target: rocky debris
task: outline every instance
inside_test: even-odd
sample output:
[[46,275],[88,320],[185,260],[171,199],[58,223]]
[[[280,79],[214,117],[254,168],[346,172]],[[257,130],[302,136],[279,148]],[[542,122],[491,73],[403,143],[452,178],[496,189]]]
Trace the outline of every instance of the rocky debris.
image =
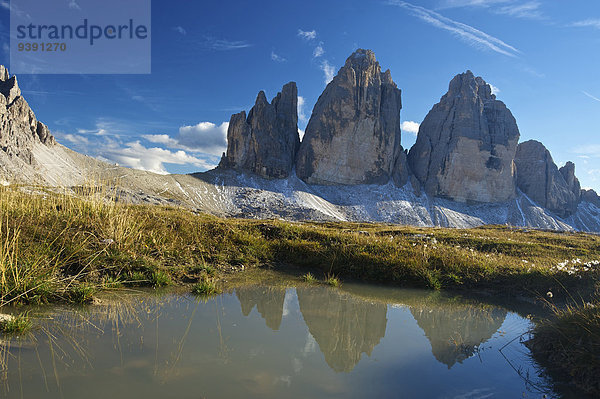
[[360,49],[351,55],[318,99],[311,116],[296,160],[296,174],[307,183],[326,185],[384,184],[393,179],[399,185],[405,184],[409,176],[406,161],[406,156],[401,147],[400,113],[401,107],[401,92],[393,81],[389,69],[383,73],[372,51]]
[[[520,190],[539,205],[562,217],[567,217],[576,211],[579,201],[580,195],[574,192],[573,187],[580,185],[574,175],[574,166],[565,166],[562,173],[555,164],[550,153],[542,143],[533,140],[518,144],[515,160],[517,171],[517,185]],[[571,185],[565,180],[564,176],[570,177],[572,172]]]
[[284,86],[281,92],[269,104],[263,91],[259,92],[254,106],[250,111],[247,117],[245,111],[232,115],[227,135],[228,147],[219,165],[220,168],[251,172],[263,177],[272,178],[286,178],[293,169],[294,160],[300,144],[297,122],[297,87],[293,81]]
[[559,169],[559,171],[563,177],[569,189],[575,196],[577,204],[579,203],[581,198],[581,186],[579,181],[575,175],[575,164],[569,160],[564,166]]
[[497,100],[490,87],[481,77],[475,77],[471,71],[455,76],[450,83],[448,91],[427,115],[420,127],[416,143],[411,149],[408,155],[408,162],[412,171],[424,187],[427,194],[463,202],[502,202],[515,197],[514,166],[513,160],[520,134],[515,119],[503,102]]
[[581,192],[581,200],[587,202],[594,204],[596,207],[600,208],[600,196],[594,190],[590,189],[582,189]]
[[33,146],[37,141],[47,145],[51,145],[55,144],[54,138],[50,133],[46,125],[38,121],[28,104],[22,96],[15,76],[10,77],[8,70],[4,66],[0,66],[0,110],[0,149],[10,157],[15,157],[20,159],[31,165],[34,161],[32,150]]

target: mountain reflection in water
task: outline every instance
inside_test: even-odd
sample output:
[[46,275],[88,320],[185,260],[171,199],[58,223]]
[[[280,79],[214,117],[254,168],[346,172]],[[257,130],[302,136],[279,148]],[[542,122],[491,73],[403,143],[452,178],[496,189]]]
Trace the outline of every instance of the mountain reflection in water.
[[[0,380],[4,389],[0,397],[140,397],[151,398],[174,397],[389,397],[401,390],[408,397],[436,397],[453,391],[451,397],[466,395],[475,389],[502,397],[520,396],[527,386],[498,351],[478,352],[481,345],[498,349],[530,327],[529,321],[498,307],[434,292],[347,284],[340,289],[317,285],[294,288],[251,286],[237,288],[231,293],[205,299],[168,294],[134,293],[104,298],[101,305],[78,308],[70,307],[31,308],[38,326],[26,339],[4,339],[0,344]],[[518,368],[531,369],[531,359],[519,354],[520,344],[516,341],[509,356]],[[500,329],[509,331],[511,338],[496,333]],[[476,352],[483,360],[468,361]],[[433,378],[437,384],[426,384]]]

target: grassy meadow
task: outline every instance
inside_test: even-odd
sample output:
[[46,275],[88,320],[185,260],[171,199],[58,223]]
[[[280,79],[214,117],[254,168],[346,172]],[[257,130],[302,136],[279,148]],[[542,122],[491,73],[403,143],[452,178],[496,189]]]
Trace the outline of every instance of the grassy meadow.
[[[537,299],[544,298],[551,303],[588,303],[583,306],[558,308],[555,317],[538,325],[530,342],[534,354],[541,362],[566,368],[565,375],[582,376],[577,379],[585,390],[598,374],[600,308],[596,299],[600,278],[600,236],[581,233],[559,233],[491,226],[469,229],[422,228],[381,224],[296,222],[220,218],[180,208],[123,204],[110,195],[109,190],[92,188],[79,190],[79,195],[54,192],[41,188],[0,187],[0,305],[61,302],[74,303],[92,303],[96,292],[128,286],[146,286],[189,285],[189,291],[200,296],[219,293],[224,281],[233,275],[260,273],[261,268],[284,269],[294,267],[306,282],[339,286],[345,278],[400,286],[500,294]],[[31,326],[25,315],[1,322],[0,329],[7,333],[21,332]]]

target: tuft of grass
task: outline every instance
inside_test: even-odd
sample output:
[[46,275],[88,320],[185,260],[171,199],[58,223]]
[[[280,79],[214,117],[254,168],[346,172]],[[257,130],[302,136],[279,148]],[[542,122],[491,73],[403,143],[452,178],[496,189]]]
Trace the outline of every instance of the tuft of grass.
[[72,287],[68,293],[68,296],[71,302],[81,304],[91,303],[97,290],[96,287],[88,283],[83,283]]
[[220,291],[215,283],[212,279],[205,279],[195,284],[192,288],[192,293],[195,295],[203,295],[201,296],[215,295],[220,293]]
[[172,283],[171,277],[166,273],[162,271],[154,271],[152,275],[151,282],[154,287],[161,287],[169,285]]
[[318,281],[317,278],[311,273],[309,272],[305,274],[302,277],[305,282],[312,284],[316,283]]
[[340,280],[332,274],[328,274],[325,279],[325,283],[330,286],[333,287],[339,287],[341,284]]
[[556,380],[571,383],[587,394],[596,397],[600,397],[600,344],[600,300],[593,303],[587,303],[577,306],[568,306],[562,309],[554,308],[554,316],[547,320],[540,322],[533,330],[532,338],[528,343],[534,358],[540,363],[546,367]]
[[0,332],[4,333],[9,335],[22,334],[30,330],[33,324],[30,319],[26,313],[15,316],[11,316],[3,315],[4,316],[0,323]]

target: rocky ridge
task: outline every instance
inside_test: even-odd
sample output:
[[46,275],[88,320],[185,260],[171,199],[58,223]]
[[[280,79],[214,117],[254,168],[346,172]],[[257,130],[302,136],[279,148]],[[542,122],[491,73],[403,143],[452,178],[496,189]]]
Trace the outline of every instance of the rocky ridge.
[[[115,187],[120,200],[136,203],[177,205],[221,216],[299,220],[383,222],[423,226],[472,227],[484,224],[500,224],[558,230],[578,230],[600,232],[600,198],[594,190],[582,190],[576,177],[574,164],[568,163],[559,169],[541,143],[523,143],[511,154],[519,133],[512,114],[491,92],[491,87],[468,71],[454,78],[447,93],[426,118],[407,160],[399,140],[400,92],[388,72],[382,73],[371,51],[359,49],[346,63],[321,97],[311,119],[315,133],[306,136],[300,145],[297,127],[297,89],[295,83],[288,83],[270,104],[261,92],[247,117],[243,112],[233,116],[228,135],[228,148],[218,169],[193,175],[161,175],[115,166],[74,152],[57,143],[44,124],[39,122],[21,95],[16,78],[0,67],[0,183],[39,184],[81,192],[81,186],[98,181]],[[346,143],[344,148],[367,159],[357,161],[332,147],[333,142]],[[443,112],[452,117],[455,124],[440,123]],[[362,137],[370,143],[354,142],[345,135]],[[369,160],[365,147],[378,154]],[[477,182],[477,173],[491,181]],[[341,121],[327,121],[338,114]],[[430,160],[421,168],[422,157]],[[305,172],[295,170],[302,163]],[[483,169],[474,174],[468,168]],[[331,171],[321,166],[330,163]]]
[[32,150],[35,143],[40,143],[51,146],[55,143],[55,139],[50,133],[46,125],[37,120],[33,112],[26,101],[21,95],[16,76],[10,76],[9,72],[4,66],[0,66],[0,111],[0,149],[8,158],[16,158],[30,165],[34,164],[35,160]]
[[253,107],[246,118],[245,111],[232,115],[228,129],[227,136],[228,145],[227,151],[223,156],[219,166],[236,170],[251,172],[263,177],[272,178],[286,178],[292,170],[295,158],[300,142],[298,131],[297,101],[298,97],[296,85],[293,81],[283,86],[282,91],[269,103],[266,98],[264,91],[260,91]]

